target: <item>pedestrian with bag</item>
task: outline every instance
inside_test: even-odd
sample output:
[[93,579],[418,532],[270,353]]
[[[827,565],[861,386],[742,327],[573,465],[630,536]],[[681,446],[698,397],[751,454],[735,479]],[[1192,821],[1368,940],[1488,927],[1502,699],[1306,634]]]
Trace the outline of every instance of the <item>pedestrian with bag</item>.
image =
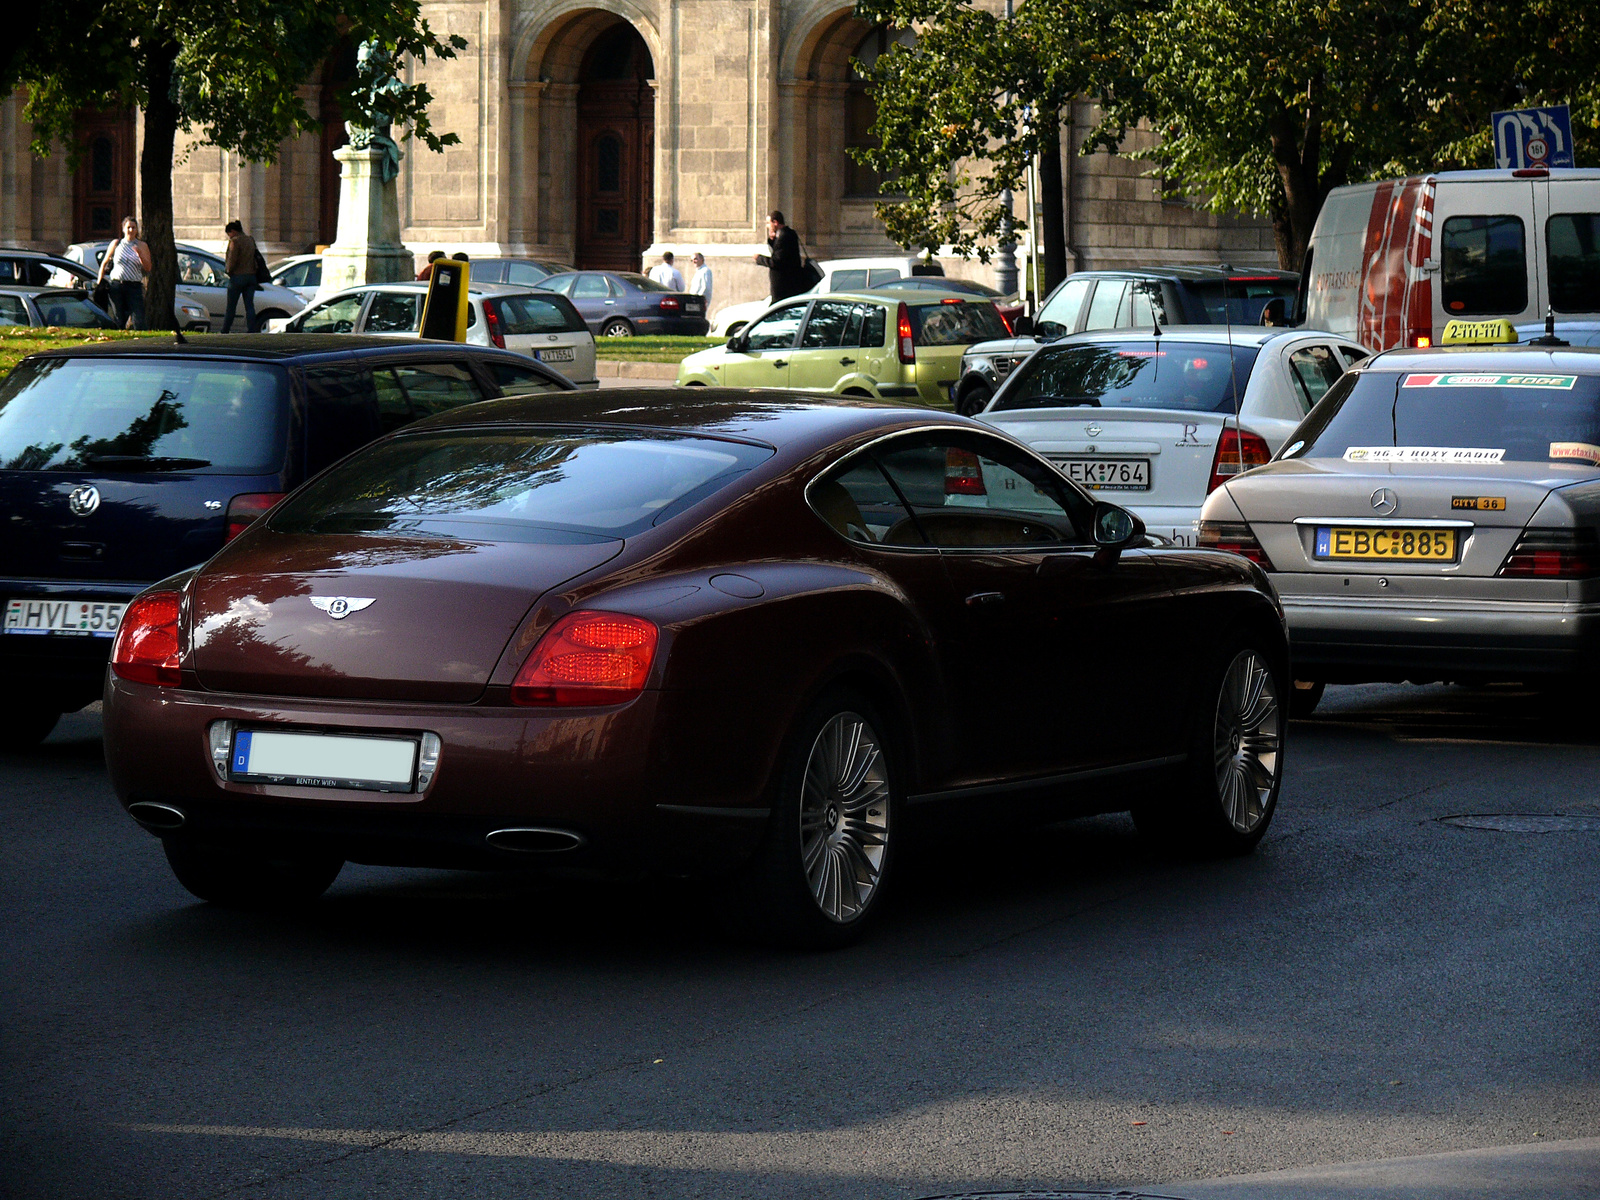
[[96,291],[105,282],[113,316],[120,328],[145,329],[144,281],[152,266],[151,252],[147,243],[139,238],[139,222],[130,214],[122,221],[122,236],[112,242],[101,261],[96,281]]
[[243,299],[247,332],[256,333],[259,329],[254,306],[254,295],[264,277],[268,277],[265,263],[253,239],[244,232],[241,222],[232,219],[224,228],[229,241],[224,264],[228,276],[226,313],[221,333],[230,333],[239,299]]
[[767,225],[769,255],[755,255],[755,264],[768,267],[771,302],[776,303],[791,296],[804,292],[816,282],[815,278],[807,272],[801,250],[798,234],[785,224],[784,214],[777,209],[770,213]]

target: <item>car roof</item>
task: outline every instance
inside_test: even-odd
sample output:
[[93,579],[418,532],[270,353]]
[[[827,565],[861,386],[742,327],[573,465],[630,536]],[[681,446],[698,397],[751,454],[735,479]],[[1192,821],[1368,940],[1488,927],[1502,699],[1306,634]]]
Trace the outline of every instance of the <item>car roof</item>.
[[348,334],[241,334],[220,338],[168,339],[142,338],[73,345],[39,352],[38,357],[149,357],[278,362],[326,360],[354,355],[365,357],[391,353],[419,356],[454,351],[463,351],[525,363],[533,361],[521,354],[480,346],[434,340]]
[[[885,287],[847,291],[838,291],[790,297],[791,300],[810,299],[850,299],[875,300],[881,303],[902,301],[920,306],[926,306],[931,302],[939,302],[942,297],[940,292],[920,288],[912,289]],[[993,303],[993,298],[974,293],[948,291],[943,296],[966,303]]]
[[1489,372],[1561,371],[1571,373],[1600,372],[1600,347],[1578,346],[1555,347],[1523,344],[1492,346],[1453,346],[1422,349],[1396,349],[1381,353],[1360,364],[1362,370],[1391,371],[1416,371],[1439,370]]
[[1068,278],[1145,278],[1164,279],[1183,282],[1233,282],[1248,281],[1297,282],[1299,273],[1275,268],[1192,265],[1105,269],[1073,272]]
[[[426,291],[429,285],[428,281],[412,280],[378,284],[365,284],[343,289],[329,298],[352,294],[361,294],[373,291],[408,292]],[[490,295],[518,294],[541,290],[525,284],[505,284],[494,282],[468,282],[468,293]],[[552,293],[542,292],[547,295]]]
[[858,433],[920,425],[946,426],[994,434],[994,428],[948,412],[863,399],[820,399],[814,395],[776,389],[708,387],[667,391],[636,388],[505,397],[444,412],[410,426],[409,431],[505,424],[545,425],[550,424],[615,425],[744,438],[776,447],[794,443],[823,447]]
[[[1162,325],[1159,338],[1220,345],[1262,346],[1275,339],[1320,334],[1329,338],[1338,336],[1320,331],[1295,328],[1264,327],[1255,325],[1229,327],[1224,324]],[[1133,341],[1157,341],[1159,336],[1149,326],[1086,331],[1067,335],[1045,344],[1045,347]],[[1339,338],[1343,342],[1351,339]]]

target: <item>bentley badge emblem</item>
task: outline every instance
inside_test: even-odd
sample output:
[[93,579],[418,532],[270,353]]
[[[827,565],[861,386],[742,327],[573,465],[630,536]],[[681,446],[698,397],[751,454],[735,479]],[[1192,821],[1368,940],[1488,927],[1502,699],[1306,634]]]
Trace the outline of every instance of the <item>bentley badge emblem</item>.
[[309,598],[312,604],[329,615],[332,619],[341,620],[349,614],[363,610],[375,602],[375,598],[351,597],[320,597],[314,596]]
[[1102,427],[1095,423],[1091,423],[1085,426],[1085,431],[1088,436],[1093,437],[1097,437],[1103,432]]
[[97,488],[91,485],[84,485],[74,488],[70,493],[68,499],[69,510],[76,516],[87,517],[96,511],[100,505],[101,497]]
[[1388,488],[1379,488],[1371,494],[1371,506],[1380,516],[1389,516],[1397,510],[1399,505],[1399,498],[1393,490]]

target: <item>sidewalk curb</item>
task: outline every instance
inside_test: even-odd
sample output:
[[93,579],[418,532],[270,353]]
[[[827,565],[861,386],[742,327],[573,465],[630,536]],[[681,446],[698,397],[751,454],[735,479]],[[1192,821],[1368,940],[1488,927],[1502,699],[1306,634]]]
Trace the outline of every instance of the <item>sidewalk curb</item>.
[[601,378],[622,378],[664,380],[676,380],[679,368],[677,363],[644,362],[625,360],[609,360],[601,358],[596,360],[596,377]]

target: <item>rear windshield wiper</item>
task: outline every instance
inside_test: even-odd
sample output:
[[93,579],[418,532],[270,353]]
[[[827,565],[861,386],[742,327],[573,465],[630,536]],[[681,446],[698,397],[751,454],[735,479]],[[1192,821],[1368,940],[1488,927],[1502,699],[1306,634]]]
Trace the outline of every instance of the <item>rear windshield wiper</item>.
[[105,466],[131,470],[177,470],[210,466],[212,461],[198,458],[174,456],[125,455],[89,455],[83,461],[92,466]]

